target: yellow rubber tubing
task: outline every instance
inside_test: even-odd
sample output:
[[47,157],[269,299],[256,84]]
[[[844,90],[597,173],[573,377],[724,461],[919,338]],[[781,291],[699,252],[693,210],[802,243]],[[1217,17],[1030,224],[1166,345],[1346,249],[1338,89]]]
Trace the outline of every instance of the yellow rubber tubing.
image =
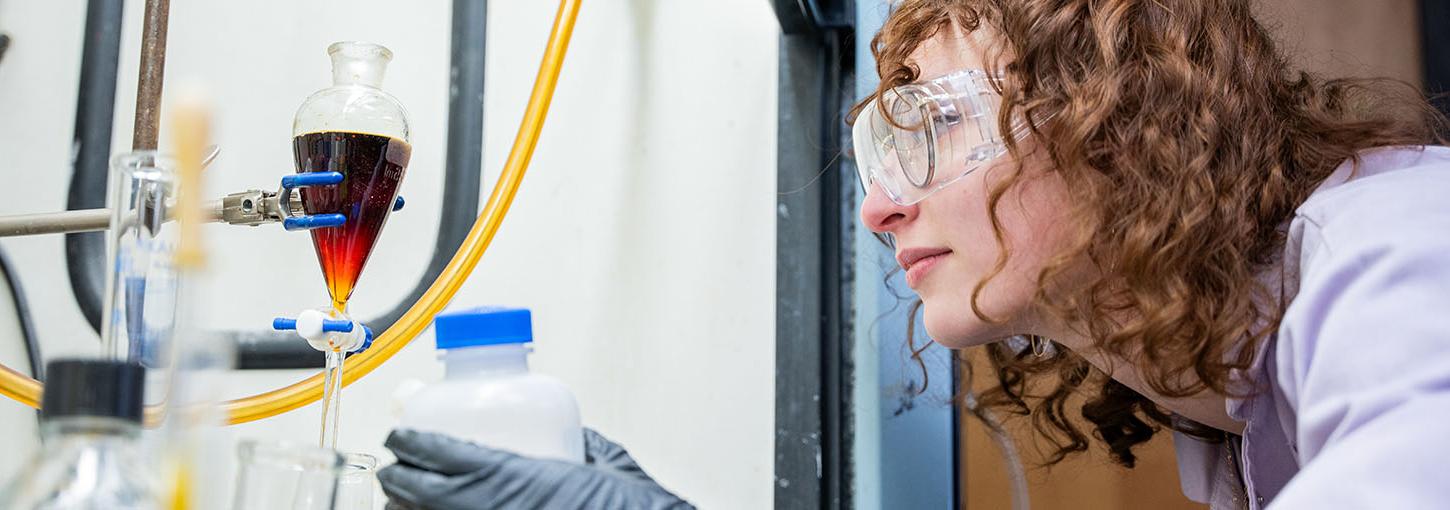
[[[525,173],[541,132],[569,43],[581,0],[561,0],[533,88],[515,140],[500,176],[486,204],[462,245],[439,276],[417,302],[391,327],[380,335],[369,350],[350,359],[349,368],[344,375],[343,384],[348,385],[371,372],[394,355],[428,326],[436,315],[446,306],[473,270],[490,244],[509,209]],[[230,425],[263,419],[308,405],[321,397],[322,374],[318,374],[283,388],[224,403]],[[0,394],[32,407],[38,407],[42,386],[39,382],[0,364]]]

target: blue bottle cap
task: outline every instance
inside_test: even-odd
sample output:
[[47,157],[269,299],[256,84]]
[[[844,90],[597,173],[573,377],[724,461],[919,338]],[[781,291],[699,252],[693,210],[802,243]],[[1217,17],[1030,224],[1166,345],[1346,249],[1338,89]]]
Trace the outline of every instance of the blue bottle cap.
[[527,308],[480,307],[440,314],[434,319],[436,348],[441,350],[466,347],[527,343],[532,342],[531,314]]

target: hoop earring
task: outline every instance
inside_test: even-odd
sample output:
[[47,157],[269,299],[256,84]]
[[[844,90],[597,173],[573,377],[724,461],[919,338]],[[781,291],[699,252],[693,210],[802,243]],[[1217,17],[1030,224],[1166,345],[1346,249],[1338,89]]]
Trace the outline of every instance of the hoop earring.
[[1047,345],[1048,341],[1043,337],[1036,335],[1028,335],[1033,354],[1037,357],[1040,358],[1046,357],[1047,353]]

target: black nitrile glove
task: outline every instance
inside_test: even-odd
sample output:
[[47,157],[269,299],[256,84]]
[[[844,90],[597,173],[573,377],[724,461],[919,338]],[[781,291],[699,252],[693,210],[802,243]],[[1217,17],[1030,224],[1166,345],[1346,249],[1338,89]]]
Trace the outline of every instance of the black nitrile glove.
[[481,446],[440,434],[401,429],[392,432],[384,444],[399,458],[396,464],[383,468],[377,475],[389,499],[388,510],[559,509],[694,509],[692,505],[665,490],[646,474],[623,448],[590,429],[584,431],[586,463],[581,465],[564,461],[536,459]]

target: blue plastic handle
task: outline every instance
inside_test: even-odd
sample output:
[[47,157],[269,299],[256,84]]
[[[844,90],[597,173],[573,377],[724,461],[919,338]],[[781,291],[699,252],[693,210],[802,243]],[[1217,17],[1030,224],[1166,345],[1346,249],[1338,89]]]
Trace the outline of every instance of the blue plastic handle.
[[[330,332],[347,333],[352,331],[354,326],[352,321],[342,320],[327,320],[326,318],[323,322],[323,332]],[[297,321],[289,318],[275,318],[273,322],[273,328],[276,330],[295,330]],[[368,333],[368,338],[371,339],[371,332],[365,328]]]
[[323,320],[323,332],[330,332],[347,333],[352,331],[354,327],[352,321],[340,320]]
[[281,180],[281,186],[288,189],[299,187],[327,185],[335,185],[341,183],[344,179],[343,173],[335,172],[310,172],[283,176]]
[[340,214],[322,214],[318,215],[285,218],[283,222],[284,229],[289,231],[317,229],[342,226],[346,221],[345,215]]
[[354,353],[361,353],[365,351],[373,344],[374,336],[372,330],[366,326],[363,326],[365,337],[364,342],[361,347]]
[[401,196],[397,196],[394,204],[392,210],[395,212],[401,210],[405,204],[405,199]]

